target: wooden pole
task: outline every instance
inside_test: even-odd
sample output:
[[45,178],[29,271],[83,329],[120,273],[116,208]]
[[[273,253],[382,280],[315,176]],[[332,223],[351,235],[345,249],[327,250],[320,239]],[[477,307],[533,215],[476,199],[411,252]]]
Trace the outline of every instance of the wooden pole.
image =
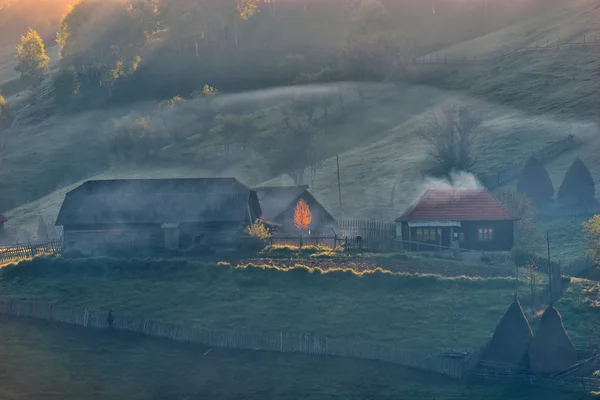
[[336,155],[337,171],[338,190],[339,198],[340,215],[340,219],[343,219],[342,197],[341,190],[340,168],[339,161],[339,155]]
[[550,300],[550,306],[552,306],[553,302],[552,282],[553,278],[552,268],[550,258],[550,249],[549,232],[547,232],[547,253],[548,261],[547,259],[548,267],[549,284]]

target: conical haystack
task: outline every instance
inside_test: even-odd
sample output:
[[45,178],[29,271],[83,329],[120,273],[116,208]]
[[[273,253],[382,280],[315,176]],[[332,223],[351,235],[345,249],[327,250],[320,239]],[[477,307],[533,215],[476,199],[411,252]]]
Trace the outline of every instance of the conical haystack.
[[516,366],[520,365],[526,367],[523,363],[526,358],[529,346],[533,338],[533,334],[530,325],[525,316],[522,308],[517,298],[515,298],[498,324],[486,351],[485,360],[507,364]]
[[537,373],[541,373],[550,374],[562,372],[577,363],[577,355],[576,350],[567,333],[563,325],[561,314],[553,307],[551,306],[546,309],[541,319],[539,327],[529,348],[529,356],[531,369]]

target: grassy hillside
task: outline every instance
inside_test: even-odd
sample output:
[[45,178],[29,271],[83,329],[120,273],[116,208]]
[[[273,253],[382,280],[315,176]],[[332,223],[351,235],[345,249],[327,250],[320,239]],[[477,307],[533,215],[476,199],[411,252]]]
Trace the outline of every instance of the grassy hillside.
[[[539,51],[526,51],[500,61],[480,65],[472,64],[450,67],[425,67],[420,70],[420,80],[441,89],[456,91],[490,101],[501,107],[513,107],[522,111],[525,118],[545,132],[531,144],[523,142],[510,157],[511,161],[523,160],[522,154],[540,147],[544,139],[557,135],[573,134],[586,144],[545,164],[557,191],[567,170],[575,158],[579,157],[585,162],[596,181],[600,183],[600,160],[597,156],[600,146],[600,138],[597,134],[597,110],[600,102],[597,70],[600,66],[597,47],[571,47]],[[594,2],[582,0],[566,3],[560,10],[551,10],[534,18],[467,42],[452,46],[439,52],[451,58],[464,57],[490,57],[528,46],[552,44],[556,45],[558,38],[562,42],[582,42],[585,34],[587,43],[600,39],[600,30],[596,22],[600,15],[600,10]],[[541,218],[539,222],[541,229],[548,231],[552,237],[556,255],[565,262],[585,256],[585,245],[581,229],[582,218],[566,218]],[[536,137],[532,132],[523,131],[528,138]],[[597,197],[600,197],[600,186],[597,186]]]
[[[117,312],[175,322],[186,322],[212,328],[233,328],[252,331],[279,331],[317,334],[371,341],[393,342],[405,348],[438,350],[452,347],[468,349],[479,346],[489,338],[514,294],[515,282],[509,278],[445,278],[433,275],[395,275],[378,271],[359,274],[350,271],[298,268],[283,270],[271,267],[232,267],[177,261],[129,261],[105,259],[75,260],[36,260],[1,269],[0,285],[5,296],[33,301],[50,301],[60,304],[106,309],[111,308]],[[576,279],[569,289],[569,295],[558,303],[567,329],[582,345],[595,338],[593,332],[600,327],[597,322],[598,284]],[[531,301],[524,282],[520,290],[524,307]]]
[[[350,271],[329,271],[325,273],[301,268],[285,271],[270,267],[248,267],[234,268],[197,263],[96,259],[87,261],[40,260],[2,269],[0,278],[3,294],[16,298],[100,308],[113,308],[117,313],[123,312],[170,321],[188,321],[196,325],[214,328],[234,328],[253,331],[277,331],[315,333],[334,337],[391,342],[403,347],[436,349],[449,347],[472,348],[481,345],[491,334],[495,325],[510,301],[515,285],[512,279],[445,278],[433,276],[392,275],[379,272],[358,275]],[[451,298],[460,317],[453,320]],[[456,338],[450,335],[452,324],[456,325]]]
[[[488,115],[476,145],[476,172],[495,172],[504,167],[524,162],[530,153],[572,133],[589,143],[576,151],[596,176],[600,177],[600,164],[594,156],[600,144],[595,135],[596,127],[591,122],[595,114],[598,93],[594,81],[598,62],[594,49],[572,49],[554,51],[530,52],[495,63],[455,67],[420,65],[410,71],[411,81],[396,85],[373,85],[368,88],[369,98],[359,105],[348,95],[355,104],[343,119],[331,121],[326,127],[328,156],[312,184],[311,191],[336,215],[338,208],[338,199],[335,154],[340,155],[341,181],[345,218],[389,219],[398,215],[428,186],[443,183],[433,182],[424,175],[430,166],[427,148],[415,134],[425,115],[435,107],[459,101],[469,101],[481,107]],[[39,125],[34,125],[5,140],[9,149],[2,160],[0,177],[4,187],[0,194],[0,205],[9,210],[9,228],[23,228],[35,233],[39,210],[46,220],[54,220],[66,189],[54,190],[87,177],[235,176],[249,185],[265,182],[269,184],[292,183],[286,176],[269,176],[260,157],[246,151],[227,159],[218,145],[209,142],[200,134],[164,149],[160,160],[140,166],[110,165],[106,158],[106,137],[115,127],[105,123],[113,116],[146,115],[154,105],[133,106],[82,115],[73,120],[71,116],[55,117]],[[594,34],[593,22],[600,12],[590,1],[576,1],[555,10],[550,8],[532,19],[444,50],[450,55],[471,51],[470,56],[493,55],[507,47],[519,47],[559,35],[568,38]],[[297,94],[296,89],[279,89],[244,94],[240,97],[256,105],[288,100]],[[569,152],[547,166],[557,187],[575,152]],[[39,146],[36,150],[23,150],[33,137]],[[306,91],[331,90],[329,86],[306,88]]]
[[[56,400],[79,399],[113,399],[117,400],[213,398],[224,399],[329,399],[333,398],[362,399],[376,395],[378,399],[405,399],[470,400],[481,399],[498,400],[506,398],[532,400],[547,398],[549,393],[524,387],[512,388],[467,384],[409,370],[390,364],[335,358],[324,358],[291,354],[240,352],[186,345],[134,335],[113,334],[63,325],[2,317],[0,321],[0,354],[4,364],[0,371],[0,398],[13,400],[38,399]],[[572,398],[572,394],[553,393],[551,397],[559,400]]]

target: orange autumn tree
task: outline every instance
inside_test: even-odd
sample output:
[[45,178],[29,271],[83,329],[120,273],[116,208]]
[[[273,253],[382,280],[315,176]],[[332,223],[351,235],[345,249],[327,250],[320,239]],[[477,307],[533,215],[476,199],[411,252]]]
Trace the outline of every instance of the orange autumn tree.
[[303,231],[307,230],[312,220],[312,215],[310,209],[308,205],[304,199],[300,199],[297,204],[294,211],[294,225],[299,229]]

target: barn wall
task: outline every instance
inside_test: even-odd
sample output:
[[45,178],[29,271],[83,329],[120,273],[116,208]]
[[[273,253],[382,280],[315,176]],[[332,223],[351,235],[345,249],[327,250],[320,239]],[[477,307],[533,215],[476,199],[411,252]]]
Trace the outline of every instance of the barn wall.
[[[86,255],[97,254],[112,250],[146,252],[165,249],[165,230],[159,225],[124,225],[120,226],[110,225],[100,226],[73,226],[64,228],[64,237],[65,251],[79,251]],[[240,234],[245,228],[247,224],[241,222],[185,223],[179,224],[179,249],[188,248],[194,244],[203,244],[217,249],[224,248],[228,249],[235,248],[238,244]]]
[[[474,250],[489,251],[510,251],[514,245],[514,225],[512,221],[483,221],[481,222],[462,222],[462,228],[465,235],[465,248]],[[480,242],[478,238],[478,232],[479,228],[492,228],[494,232],[493,240],[488,242]]]
[[[463,221],[460,228],[454,227],[452,231],[458,234],[464,234],[464,241],[459,244],[459,248],[481,251],[510,251],[514,245],[514,225],[512,221]],[[412,240],[412,250],[432,251],[436,250],[435,245],[439,245],[439,235],[435,242],[430,242],[431,246],[418,246],[416,240],[416,232],[417,228],[409,228],[407,222],[401,222],[397,224],[397,229],[401,234],[401,240],[406,241]],[[494,233],[493,240],[483,242],[479,240],[479,228],[492,228]],[[442,246],[447,247],[452,247],[451,229],[444,226],[442,229]]]
[[240,222],[216,222],[212,223],[180,224],[180,244],[182,248],[190,246],[194,243],[198,243],[217,248],[233,248],[237,246],[240,232],[245,228],[245,224]]
[[117,229],[91,229],[81,230],[64,227],[64,239],[65,251],[79,251],[84,254],[88,255],[97,254],[112,250],[133,251],[146,251],[153,247],[163,247],[163,234],[160,228],[147,228],[149,227],[134,229],[129,228]]

